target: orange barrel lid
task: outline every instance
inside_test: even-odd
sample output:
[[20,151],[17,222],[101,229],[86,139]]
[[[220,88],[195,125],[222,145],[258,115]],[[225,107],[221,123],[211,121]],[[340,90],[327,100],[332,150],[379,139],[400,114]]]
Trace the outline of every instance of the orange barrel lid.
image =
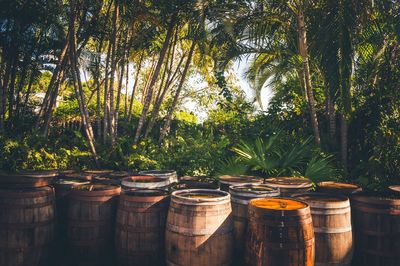
[[257,208],[273,210],[288,210],[286,211],[294,210],[298,210],[303,209],[309,207],[307,203],[300,201],[292,199],[286,198],[261,198],[259,199],[254,199],[250,201],[250,205],[255,207]]

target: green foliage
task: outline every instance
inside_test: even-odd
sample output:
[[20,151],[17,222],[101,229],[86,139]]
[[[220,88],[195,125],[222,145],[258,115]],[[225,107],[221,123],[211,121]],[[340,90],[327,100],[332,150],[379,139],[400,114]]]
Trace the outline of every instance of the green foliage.
[[323,180],[330,180],[339,178],[337,170],[331,165],[331,157],[323,154],[311,144],[311,138],[307,138],[304,142],[293,142],[280,130],[278,130],[265,139],[257,138],[254,142],[250,141],[242,141],[232,149],[237,156],[234,158],[230,158],[220,165],[218,173],[222,174],[235,173],[235,174],[254,173],[260,176],[304,176],[309,178],[315,182]]

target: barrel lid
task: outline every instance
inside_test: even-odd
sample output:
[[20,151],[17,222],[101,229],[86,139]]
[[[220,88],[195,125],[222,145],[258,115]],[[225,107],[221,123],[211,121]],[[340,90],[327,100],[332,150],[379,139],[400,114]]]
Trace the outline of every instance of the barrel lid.
[[133,174],[127,171],[113,171],[113,172],[106,174],[104,174],[104,177],[115,178],[121,178],[126,177],[131,175]]
[[144,171],[140,171],[139,174],[143,174],[158,175],[176,175],[176,171],[174,170],[146,170]]
[[75,186],[71,191],[71,195],[99,196],[103,196],[119,194],[121,190],[121,187],[117,185],[101,184],[82,184],[84,185]]
[[139,197],[159,196],[165,196],[169,194],[168,191],[155,189],[134,189],[130,190],[124,190],[122,193],[123,195]]
[[89,181],[92,180],[92,175],[89,174],[84,172],[74,172],[70,173],[67,173],[63,175],[63,178],[67,179],[80,180],[85,180]]
[[307,188],[312,187],[312,182],[310,179],[301,177],[273,177],[265,180],[265,183],[268,184],[281,188]]
[[323,182],[319,182],[317,185],[319,186],[317,187],[335,188],[342,189],[340,188],[347,189],[359,189],[360,187],[360,186],[355,184],[349,183],[338,182],[332,181],[327,181]]
[[206,183],[210,183],[217,182],[217,179],[213,177],[209,176],[183,176],[180,178],[180,182],[184,183],[185,182],[195,182]]
[[70,186],[79,185],[87,184],[91,183],[87,180],[77,179],[68,179],[60,178],[56,180],[54,185],[72,185]]
[[2,187],[7,187],[14,188],[21,187],[19,188],[25,187],[29,188],[30,187],[41,187],[49,185],[53,182],[54,177],[58,176],[58,171],[48,170],[21,170],[14,172],[0,171],[0,183]]
[[388,187],[391,191],[395,192],[400,193],[400,185],[393,185]]
[[113,172],[113,170],[107,169],[98,169],[100,170],[94,169],[88,169],[90,170],[85,170],[84,173],[91,175],[100,175],[109,174]]
[[303,209],[308,207],[308,204],[304,202],[292,199],[286,198],[261,198],[259,199],[255,199],[251,200],[249,204],[257,208],[273,210],[281,210],[285,211],[298,210]]
[[240,192],[244,193],[259,194],[278,193],[279,193],[279,188],[272,187],[264,184],[243,184],[239,185],[234,185],[229,187],[230,193]]
[[171,188],[173,191],[176,190],[198,189],[219,189],[219,185],[216,183],[199,182],[191,181],[192,182],[184,183],[178,183],[172,186]]
[[12,172],[0,171],[0,177],[20,177],[39,178],[52,178],[58,176],[58,171],[56,170],[19,170],[15,172]]
[[223,175],[219,177],[220,182],[226,184],[236,184],[255,183],[262,183],[262,181],[261,179],[254,176],[240,175],[236,176],[228,175]]
[[201,204],[205,204],[210,205],[225,202],[230,202],[230,196],[228,192],[218,190],[210,189],[188,189],[186,190],[179,190],[172,192],[172,198],[174,201],[178,201],[183,204],[193,205]]

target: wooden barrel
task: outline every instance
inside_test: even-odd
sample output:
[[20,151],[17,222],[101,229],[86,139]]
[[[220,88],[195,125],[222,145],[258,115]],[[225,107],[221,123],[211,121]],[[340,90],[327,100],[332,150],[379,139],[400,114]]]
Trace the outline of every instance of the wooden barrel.
[[270,186],[279,188],[282,197],[291,197],[293,194],[304,193],[308,192],[312,190],[312,181],[309,179],[301,177],[273,177],[265,180],[265,184]]
[[400,197],[387,198],[382,195],[369,195],[365,193],[355,194],[352,198],[352,205],[354,218],[353,229],[355,233],[355,253],[354,260],[361,266],[378,266],[382,265],[387,266],[400,266]]
[[0,188],[26,188],[39,187],[43,187],[53,184],[54,178],[58,176],[58,172],[54,170],[19,170],[21,171],[11,173],[2,171],[0,174]]
[[123,178],[121,183],[124,189],[167,189],[171,182],[167,179],[157,177],[153,176],[147,176],[143,175],[141,176],[131,176]]
[[340,195],[348,196],[348,197],[355,193],[363,191],[362,190],[362,189],[359,185],[350,183],[346,183],[331,181],[327,181],[325,182],[319,182],[317,185],[317,191],[322,193],[326,193]]
[[56,203],[57,217],[57,231],[56,229],[57,237],[57,242],[65,242],[67,237],[67,228],[68,206],[68,196],[73,188],[81,185],[85,185],[90,183],[90,181],[79,179],[76,180],[72,179],[67,179],[59,178],[54,183]]
[[112,265],[111,260],[113,253],[114,224],[117,204],[117,200],[121,190],[120,186],[103,185],[95,184],[77,186],[72,190],[69,197],[68,218],[68,238],[73,256],[74,264],[85,265]]
[[133,191],[126,191],[121,194],[117,213],[115,242],[118,265],[125,266],[133,266],[137,265],[146,266],[154,266],[163,265],[164,261],[165,227],[169,203],[169,197],[168,192],[161,190],[137,190]]
[[221,190],[228,192],[229,191],[229,187],[233,185],[253,184],[260,184],[264,181],[262,179],[257,177],[251,176],[242,175],[238,176],[224,175],[219,177],[220,185]]
[[169,180],[171,184],[173,183],[177,183],[178,181],[178,179],[177,174],[175,170],[148,170],[146,171],[140,171],[139,174],[144,175],[149,175]]
[[247,184],[241,185],[231,186],[229,191],[231,195],[232,212],[234,229],[234,239],[235,251],[234,253],[236,258],[235,261],[238,261],[238,265],[242,265],[243,258],[245,246],[245,237],[247,229],[248,204],[251,199],[260,198],[275,197],[279,196],[279,189],[270,187],[266,185],[260,184],[261,185],[253,184]]
[[38,265],[43,258],[48,252],[48,248],[53,240],[55,215],[54,210],[54,190],[50,187],[41,187],[39,188],[13,189],[0,189],[0,265],[9,266],[33,266]]
[[327,265],[332,266],[350,266],[353,255],[353,239],[351,221],[351,216],[350,203],[347,197],[339,195],[319,193],[307,193],[303,194],[294,195],[294,197],[310,204],[312,218],[314,227],[315,239],[315,266],[323,266]]
[[310,266],[314,265],[314,236],[312,220],[309,206],[307,203],[287,198],[268,198],[266,199],[254,199],[249,202],[248,225],[248,230],[245,253],[246,265],[251,266],[255,265],[260,266]]
[[180,265],[185,266],[189,265],[194,266],[217,266],[230,265],[231,261],[233,245],[233,226],[231,214],[231,210],[230,195],[226,192],[215,190],[191,189],[187,190],[176,191],[172,193],[166,228],[166,259],[167,265],[176,266]]

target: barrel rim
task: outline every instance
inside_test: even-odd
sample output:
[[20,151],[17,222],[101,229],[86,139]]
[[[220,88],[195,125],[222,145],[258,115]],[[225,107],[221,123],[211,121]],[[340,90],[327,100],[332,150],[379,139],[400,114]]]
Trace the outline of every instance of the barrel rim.
[[[172,192],[171,196],[173,201],[179,201],[179,203],[187,204],[200,203],[206,203],[210,204],[223,203],[227,201],[230,201],[230,197],[231,198],[229,193],[221,190],[207,189],[188,189],[186,190],[179,190]],[[221,197],[209,198],[193,198],[185,197],[179,194],[183,194],[187,193],[210,193],[217,194],[221,195]]]
[[[359,185],[355,183],[349,182],[330,181],[329,181],[322,181],[317,183],[317,187],[324,188],[338,189],[349,190],[355,189],[355,191],[358,190],[362,190],[362,187]],[[339,187],[325,186],[323,185],[328,185],[330,184],[341,184],[352,185],[349,187]]]
[[394,206],[400,205],[400,198],[396,199],[392,198],[387,198],[381,197],[377,195],[368,195],[357,193],[352,196],[352,201],[353,201],[366,204],[379,205],[396,205]]
[[[311,179],[304,177],[295,177],[297,176],[291,177],[288,176],[284,177],[272,177],[265,179],[265,184],[268,184],[279,187],[280,188],[311,188],[313,184]],[[277,182],[276,181],[281,180],[290,180],[290,179],[294,180],[305,181],[305,182],[297,184],[284,184]],[[275,181],[275,182],[272,180],[277,180]]]
[[316,201],[312,200],[308,201],[301,198],[300,200],[301,200],[308,203],[312,209],[312,207],[319,208],[346,208],[350,207],[350,201],[348,197],[343,195],[339,195],[331,193],[311,192],[306,192],[304,193],[297,193],[292,195],[292,197],[298,199],[298,197],[305,196],[317,196],[334,198],[341,199],[340,201]]
[[[263,182],[263,179],[260,177],[248,175],[222,175],[218,177],[220,183],[225,184],[230,184],[234,185],[245,184],[251,183],[260,184]],[[242,181],[243,179],[243,183]]]

